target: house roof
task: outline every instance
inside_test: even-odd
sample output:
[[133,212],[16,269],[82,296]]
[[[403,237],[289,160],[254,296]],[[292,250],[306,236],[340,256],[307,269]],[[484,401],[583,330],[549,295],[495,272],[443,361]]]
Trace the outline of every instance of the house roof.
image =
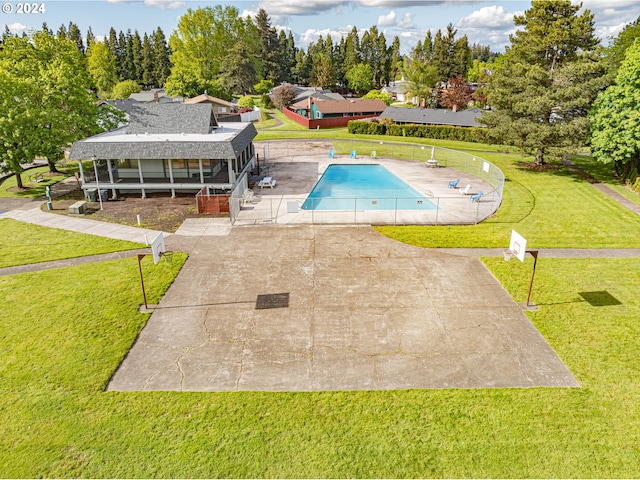
[[348,99],[344,100],[314,100],[317,109],[323,114],[346,113],[373,113],[382,112],[387,108],[385,103],[378,99]]
[[168,103],[173,101],[173,97],[167,96],[163,87],[158,89],[154,89],[138,92],[140,93],[134,93],[129,96],[129,99],[144,103],[152,103],[157,101],[163,103]]
[[408,108],[394,107],[387,107],[384,112],[380,115],[380,118],[390,118],[397,123],[427,124],[434,125],[446,125],[468,127],[487,127],[476,120],[482,115],[481,109],[475,108],[454,112],[450,110],[442,109]]
[[206,103],[214,103],[222,105],[229,107],[236,107],[236,104],[227,101],[216,97],[211,96],[206,93],[187,99],[185,99],[183,103],[187,104]]
[[[131,121],[128,125],[81,140],[73,144],[69,158],[73,160],[82,160],[94,157],[101,159],[189,159],[206,158],[229,159],[234,158],[251,143],[257,132],[253,124],[236,122],[221,123],[213,130],[207,120],[213,117],[211,104],[151,104],[135,106],[136,113],[130,116]],[[180,123],[183,128],[176,128]]]
[[135,104],[139,102],[129,98],[127,99],[109,100],[101,101],[98,105],[108,104],[128,114],[133,108],[134,103]]
[[174,133],[179,134],[185,133],[190,134],[206,134],[217,125],[211,104],[190,104],[172,103],[170,104],[134,104],[129,112],[129,122],[128,133],[135,134],[155,133],[170,134]]

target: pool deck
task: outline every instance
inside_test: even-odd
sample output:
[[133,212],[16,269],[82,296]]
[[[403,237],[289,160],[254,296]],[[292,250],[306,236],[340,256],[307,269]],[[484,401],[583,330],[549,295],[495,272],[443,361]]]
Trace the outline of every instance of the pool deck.
[[[467,173],[448,167],[429,167],[424,162],[377,157],[362,156],[353,159],[346,155],[329,158],[326,154],[290,157],[279,157],[269,162],[268,175],[277,181],[275,188],[253,186],[256,202],[243,205],[235,225],[281,224],[414,224],[418,225],[453,224],[476,224],[495,212],[500,205],[496,194],[487,194],[495,189],[482,180]],[[329,164],[350,164],[354,163],[382,165],[438,206],[437,210],[368,210],[334,211],[304,210],[300,208]],[[469,195],[460,195],[460,189],[468,184],[472,185],[470,193],[482,191],[486,194],[477,202],[471,202]],[[461,179],[457,189],[448,188],[448,184],[457,178]]]

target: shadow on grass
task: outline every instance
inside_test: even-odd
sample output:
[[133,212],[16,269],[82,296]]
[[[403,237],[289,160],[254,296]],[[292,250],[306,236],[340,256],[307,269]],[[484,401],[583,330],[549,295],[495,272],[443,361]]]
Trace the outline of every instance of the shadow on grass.
[[578,292],[578,296],[579,295],[592,306],[597,307],[622,305],[622,303],[608,292],[606,291],[592,291],[590,292]]

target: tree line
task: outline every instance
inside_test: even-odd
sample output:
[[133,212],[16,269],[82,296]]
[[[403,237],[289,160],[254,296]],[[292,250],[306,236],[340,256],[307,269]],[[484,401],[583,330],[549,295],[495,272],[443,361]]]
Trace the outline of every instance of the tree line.
[[[404,75],[410,92],[423,106],[465,106],[470,98],[468,80],[479,82],[474,99],[492,108],[483,115],[493,142],[514,145],[543,164],[546,154],[555,156],[593,142],[594,151],[602,161],[610,161],[633,181],[640,166],[640,144],[636,129],[640,109],[637,52],[632,47],[640,35],[640,19],[627,27],[604,50],[594,32],[593,14],[568,0],[532,0],[531,9],[513,19],[517,30],[510,37],[510,46],[500,56],[481,45],[469,45],[466,36],[459,37],[451,23],[445,30],[427,34],[406,57],[400,54],[400,39],[396,36],[389,45],[384,34],[374,26],[361,33],[355,27],[337,42],[329,35],[310,44],[306,50],[296,47],[292,33],[277,32],[264,9],[254,17],[241,17],[234,6],[217,6],[187,10],[167,41],[160,27],[150,35],[130,31],[116,33],[113,27],[104,41],[97,41],[89,28],[85,43],[76,24],[63,26],[55,33],[45,25],[33,35],[13,36],[7,29],[0,40],[0,108],[0,161],[14,166],[41,154],[54,163],[68,143],[108,125],[89,104],[93,102],[89,89],[103,96],[124,98],[141,87],[165,87],[169,95],[191,97],[206,92],[222,98],[264,89],[285,82],[366,93]],[[65,125],[60,113],[78,112],[78,125]],[[64,98],[69,91],[83,92],[74,97]]]

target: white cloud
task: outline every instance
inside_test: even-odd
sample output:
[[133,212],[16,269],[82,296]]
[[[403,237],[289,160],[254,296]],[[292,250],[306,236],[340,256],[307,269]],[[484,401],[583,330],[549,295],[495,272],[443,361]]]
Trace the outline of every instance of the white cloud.
[[334,43],[339,40],[342,36],[346,36],[350,30],[334,29],[309,29],[305,32],[299,35],[299,44],[306,49],[310,43],[315,43],[321,35],[326,41],[327,36],[330,34]]
[[391,26],[395,24],[396,20],[396,14],[393,10],[386,15],[380,15],[378,18],[377,24],[380,26]]
[[398,20],[397,25],[399,28],[404,29],[411,29],[415,28],[415,24],[413,22],[412,14],[410,13],[406,13],[402,18]]
[[[144,4],[147,6],[163,9],[177,9],[185,6],[185,2],[176,0],[144,0]],[[105,0],[109,3],[132,3],[137,0]]]
[[181,1],[173,0],[144,0],[144,5],[164,9],[176,9],[181,8],[185,6],[185,2]]
[[8,25],[9,31],[13,34],[17,34],[21,33],[25,31],[29,28],[25,25],[18,22],[11,24]]
[[517,14],[521,14],[521,12],[507,12],[503,6],[495,6],[483,7],[460,19],[456,24],[457,27],[464,28],[509,28],[513,26],[513,17]]
[[332,9],[350,3],[346,0],[324,0],[311,2],[307,2],[303,0],[262,0],[257,8],[263,8],[271,15],[312,15],[322,13]]
[[436,6],[440,4],[451,3],[457,3],[446,0],[433,0],[426,2],[423,0],[354,0],[354,2],[362,6],[380,8],[402,8],[418,6],[426,6],[427,2],[429,6]]

